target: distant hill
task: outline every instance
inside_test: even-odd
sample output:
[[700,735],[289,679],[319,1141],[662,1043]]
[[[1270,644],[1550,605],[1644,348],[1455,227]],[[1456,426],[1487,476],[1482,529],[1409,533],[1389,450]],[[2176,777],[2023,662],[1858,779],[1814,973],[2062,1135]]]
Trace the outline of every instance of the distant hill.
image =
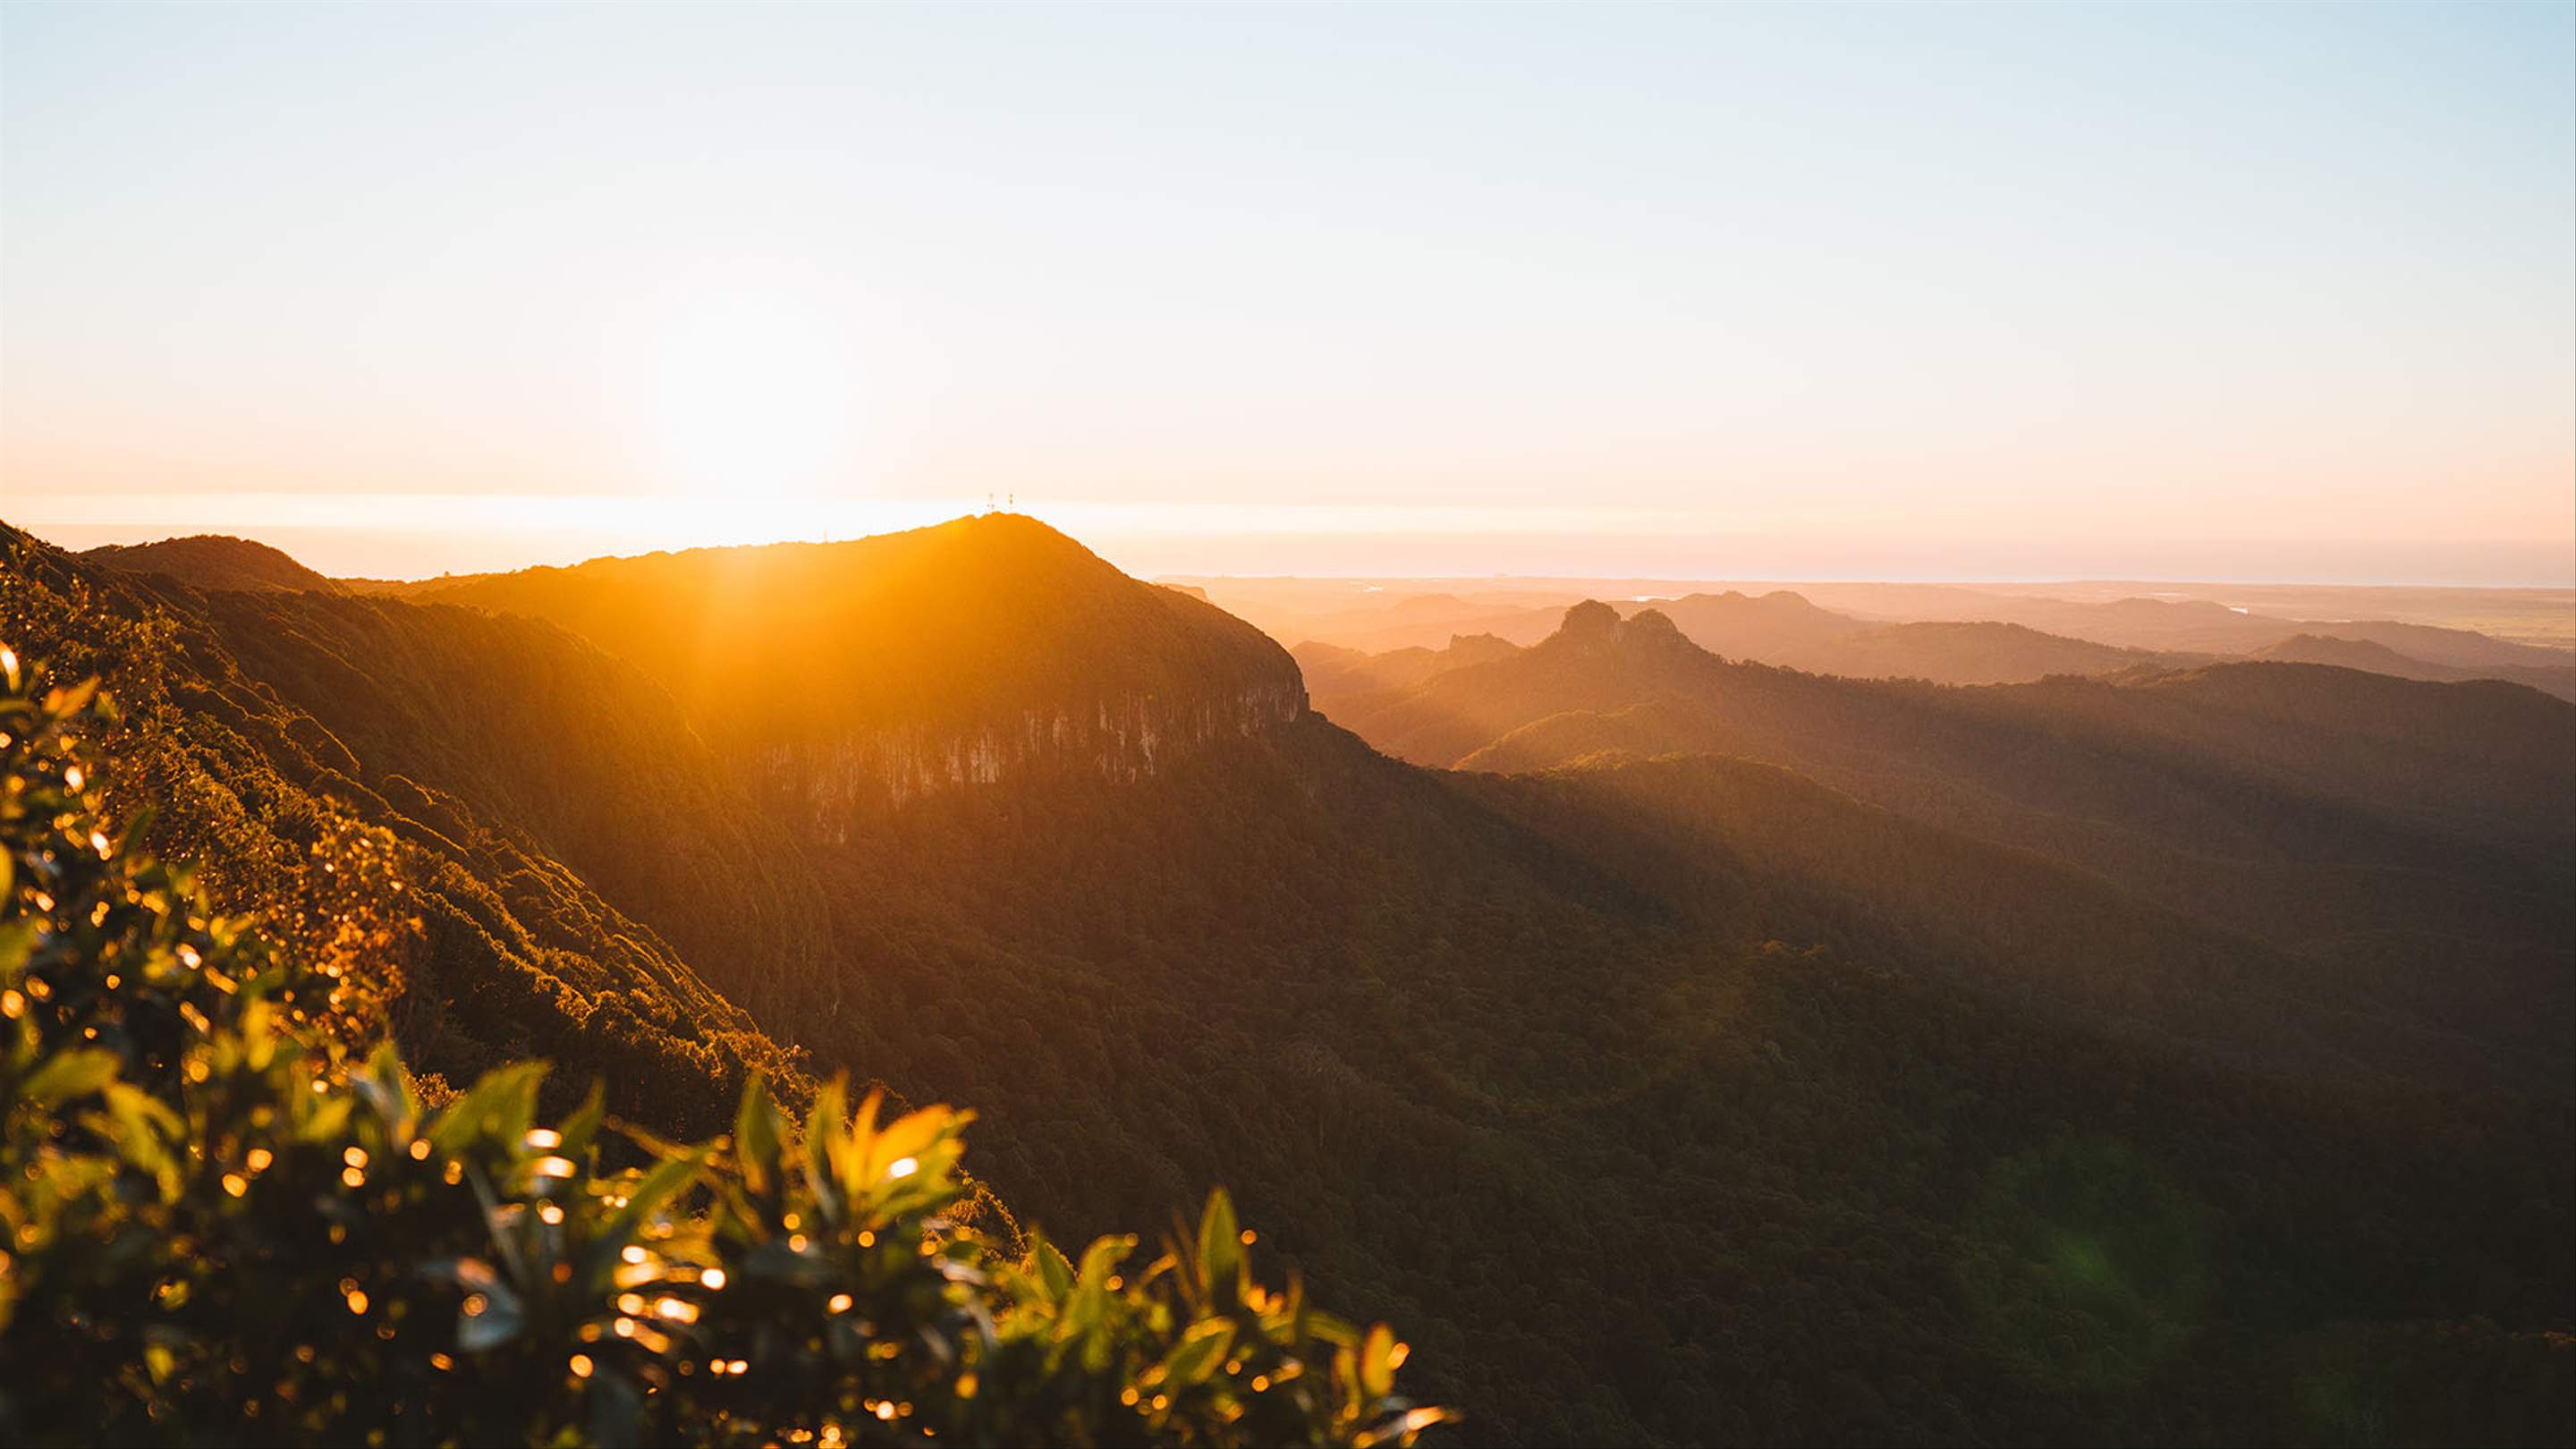
[[2405,678],[2438,681],[2496,678],[2524,684],[2564,699],[2576,700],[2576,662],[2557,666],[2507,664],[2478,667],[2445,666],[2410,657],[2380,642],[2311,634],[2299,634],[2254,652],[2251,658],[2338,666]]
[[1385,652],[1413,648],[1439,648],[1441,640],[1461,636],[1490,635],[1520,646],[1537,641],[1552,630],[1563,606],[1474,601],[1447,594],[1410,596],[1315,617],[1281,621],[1274,627],[1288,638],[1332,643],[1366,652]]
[[1443,649],[1415,647],[1375,654],[1312,641],[1299,644],[1292,650],[1312,695],[1338,697],[1362,692],[1409,687],[1444,671],[1510,656],[1518,647],[1494,635],[1455,635]]
[[[1730,755],[1788,766],[1864,800],[1965,835],[2040,852],[2101,874],[2148,900],[2310,953],[2392,952],[2463,966],[2481,952],[2447,933],[2491,934],[2503,919],[2531,928],[2481,966],[2545,992],[2559,1032],[2576,1006],[2558,975],[2528,976],[2528,951],[2560,952],[2576,927],[2563,903],[2543,904],[2576,859],[2576,713],[2564,702],[2506,683],[2427,684],[2308,664],[2246,663],[1970,689],[1834,678],[1724,661],[1693,646],[1649,612],[1619,625],[1606,604],[1571,609],[1559,634],[1506,660],[1440,674],[1405,692],[1367,697],[1343,721],[1384,749],[1423,762],[1502,772],[1642,759],[1676,753]],[[2524,1002],[2486,1020],[2492,1039],[2519,1036]]]
[[1671,620],[1681,633],[1710,652],[1729,657],[1773,662],[1790,653],[1815,648],[1870,627],[1854,617],[1820,608],[1796,592],[1774,591],[1757,596],[1731,591],[1717,594],[1698,593],[1645,605]]
[[2178,667],[2210,662],[2209,657],[2124,648],[2048,634],[2016,624],[1981,621],[1908,623],[1847,631],[1814,645],[1777,651],[1764,661],[1819,673],[1864,678],[1911,678],[1946,684],[1998,684],[2031,682],[2054,675],[2094,675],[2141,667]]
[[2049,633],[2125,647],[2215,655],[2248,655],[2302,634],[2376,643],[2420,661],[2463,668],[2491,669],[2500,666],[2565,667],[2571,662],[2567,652],[2496,639],[2470,630],[2373,620],[2300,621],[2266,616],[2204,600],[2132,598],[2100,603],[1979,594],[1953,589],[1949,593],[1964,618],[2014,623]]
[[[1621,623],[1607,604],[1571,608],[1558,635],[1507,659],[1442,674],[1343,723],[1394,753],[1429,764],[1453,764],[1521,728],[1567,712],[1600,713],[1674,697],[1701,707],[1731,746],[1758,741],[1761,757],[1797,764],[1898,756],[1913,770],[1946,758],[2010,794],[2031,789],[2027,747],[2066,751],[2076,730],[2102,733],[2102,760],[2132,771],[2150,763],[2135,746],[2159,741],[2154,768],[2207,771],[2213,782],[2256,772],[2373,812],[2404,811],[2472,837],[2510,821],[2520,837],[2548,841],[2559,856],[2575,855],[2576,778],[2528,793],[2576,758],[2566,705],[2515,685],[2487,682],[2435,686],[2342,669],[2262,663],[2223,663],[2185,671],[2146,670],[2126,682],[2064,680],[1972,690],[1817,676],[1725,661],[1696,647],[1653,610]],[[2175,803],[2138,799],[2136,819],[2152,819]],[[2184,702],[2196,695],[2224,708],[2199,708]]]
[[1757,597],[1733,592],[1693,595],[1652,605],[1694,643],[1717,655],[1787,666],[1812,672],[1866,678],[1912,678],[1956,684],[2028,682],[2056,674],[2096,674],[2143,665],[2205,662],[2042,633],[2024,626],[1990,621],[1966,621],[1877,624],[1818,607],[1797,592],[1775,591]]
[[[2469,631],[2390,623],[2301,626],[2202,601],[2131,599],[2094,603],[2018,598],[1947,586],[1887,587],[1897,599],[1934,595],[1968,616],[1953,620],[1875,621],[1818,606],[1796,591],[1700,593],[1617,606],[1624,614],[1652,608],[1704,649],[1721,656],[1856,678],[1908,678],[1948,684],[2026,683],[2057,675],[2098,675],[2141,668],[2191,668],[2233,657],[2305,659],[2402,677],[2441,680],[2496,677],[2576,698],[2576,660],[2560,652],[2496,640]],[[1497,642],[1526,646],[1552,633],[1562,608],[1481,605],[1455,595],[1415,595],[1303,622],[1317,632],[1299,645],[1317,707],[1338,718],[1352,706],[1349,696],[1416,682],[1445,666],[1441,648],[1413,642],[1461,622],[1498,627]],[[2423,659],[2373,641],[2383,636],[2429,652]],[[2430,662],[2430,653],[2473,662],[2448,665]],[[2061,632],[2003,616],[2043,620]],[[2165,640],[2144,648],[2132,640]]]
[[305,591],[334,594],[343,592],[341,584],[301,564],[284,552],[261,542],[221,535],[197,535],[135,545],[108,545],[84,551],[79,556],[89,563],[123,572],[167,575],[201,591],[296,592]]

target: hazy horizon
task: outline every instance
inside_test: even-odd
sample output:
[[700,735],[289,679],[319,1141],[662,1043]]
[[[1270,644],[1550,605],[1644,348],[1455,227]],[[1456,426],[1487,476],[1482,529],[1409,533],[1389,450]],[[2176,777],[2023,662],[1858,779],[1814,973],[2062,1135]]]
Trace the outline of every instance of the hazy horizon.
[[[2121,547],[2053,551],[1995,544],[1927,550],[1903,540],[1682,540],[1611,536],[1576,540],[1530,532],[1493,534],[1146,532],[1084,529],[1104,510],[1030,510],[1135,577],[1457,582],[1651,580],[1675,582],[2061,585],[2114,583],[2471,590],[2576,594],[2576,571],[2513,573],[2487,566],[2475,545],[2440,551],[2465,563],[2449,571],[2421,566],[2429,551],[2394,545],[2342,552],[2342,558],[2378,560],[2351,568],[2285,566],[2277,545],[2200,550],[2197,557],[2241,559],[2241,568],[2193,574],[2138,566],[2181,555],[2171,543],[2124,541]],[[843,540],[937,524],[984,509],[926,503],[913,509],[883,511],[853,527],[798,533],[735,528],[670,530],[381,528],[218,522],[178,525],[31,525],[0,515],[50,543],[76,550],[210,534],[235,536],[266,544],[331,577],[412,581],[699,548]],[[2049,562],[2087,559],[2104,566],[2050,569]],[[1311,567],[1271,566],[1304,559]]]
[[2568,7],[1395,9],[18,7],[0,19],[0,516],[70,544],[218,531],[268,539],[327,572],[413,577],[661,548],[885,531],[1011,495],[1133,572],[1954,579],[2124,578],[2524,587],[2576,585],[2576,33]]

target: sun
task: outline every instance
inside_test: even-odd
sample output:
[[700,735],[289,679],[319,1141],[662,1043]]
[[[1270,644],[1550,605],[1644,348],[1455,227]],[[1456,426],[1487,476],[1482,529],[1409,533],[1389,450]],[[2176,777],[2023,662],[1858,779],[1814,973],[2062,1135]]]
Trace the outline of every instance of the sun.
[[778,502],[843,495],[862,482],[860,443],[867,390],[861,364],[863,340],[847,311],[825,296],[786,287],[719,284],[688,289],[654,317],[620,370],[630,378],[625,419],[640,467],[667,492],[715,503]]

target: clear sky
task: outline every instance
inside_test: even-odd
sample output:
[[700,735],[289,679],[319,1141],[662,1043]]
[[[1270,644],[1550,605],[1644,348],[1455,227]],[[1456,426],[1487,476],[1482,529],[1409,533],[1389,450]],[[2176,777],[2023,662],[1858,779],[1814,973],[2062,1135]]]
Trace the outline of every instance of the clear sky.
[[0,517],[75,543],[215,529],[271,537],[328,569],[413,574],[674,543],[854,532],[935,517],[1005,492],[1135,568],[1300,572],[1625,572],[1740,577],[2210,577],[2568,583],[2576,565],[2576,7],[2499,5],[1106,7],[9,6],[0,9]]

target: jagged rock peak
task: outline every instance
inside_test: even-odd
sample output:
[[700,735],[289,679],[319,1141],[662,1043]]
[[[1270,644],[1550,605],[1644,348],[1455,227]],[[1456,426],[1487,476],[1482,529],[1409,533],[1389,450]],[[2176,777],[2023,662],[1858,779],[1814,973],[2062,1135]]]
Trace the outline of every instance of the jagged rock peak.
[[1618,614],[1611,605],[1595,600],[1586,600],[1569,608],[1560,627],[1559,636],[1571,640],[1596,640],[1607,641],[1615,637],[1620,623]]
[[1571,607],[1551,643],[1578,649],[1693,647],[1668,615],[1656,609],[1642,609],[1624,621],[1611,604],[1589,600]]

